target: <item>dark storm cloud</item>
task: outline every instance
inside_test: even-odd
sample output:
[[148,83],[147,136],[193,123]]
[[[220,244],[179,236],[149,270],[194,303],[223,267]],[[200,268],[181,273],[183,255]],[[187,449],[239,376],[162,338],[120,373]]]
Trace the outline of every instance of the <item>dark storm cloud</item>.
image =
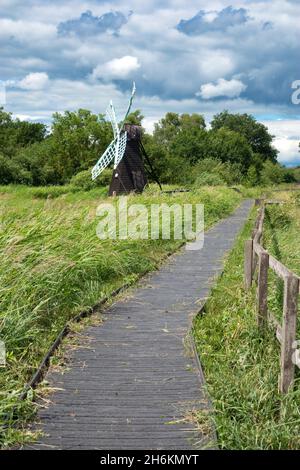
[[64,36],[68,35],[73,34],[77,35],[81,37],[87,37],[99,34],[102,34],[108,31],[115,32],[115,33],[119,32],[123,25],[124,25],[128,22],[128,18],[122,13],[118,11],[105,13],[101,16],[95,16],[89,10],[81,14],[80,18],[68,20],[59,24],[57,29],[59,35]]
[[208,15],[206,11],[202,10],[196,15],[190,19],[186,20],[181,20],[177,26],[177,29],[181,32],[187,35],[198,35],[205,34],[211,32],[225,32],[228,28],[246,23],[249,19],[247,10],[243,8],[238,9],[234,9],[231,5],[216,13],[216,17],[210,22],[207,17]]

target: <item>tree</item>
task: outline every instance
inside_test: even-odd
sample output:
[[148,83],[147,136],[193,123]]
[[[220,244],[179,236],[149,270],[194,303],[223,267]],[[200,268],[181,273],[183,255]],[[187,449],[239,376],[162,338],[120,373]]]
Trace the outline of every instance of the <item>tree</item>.
[[75,112],[68,111],[63,114],[55,113],[53,117],[52,133],[54,156],[54,164],[61,169],[63,176],[63,180],[66,181],[72,177],[76,173],[87,169],[94,165],[98,159],[113,139],[111,125],[105,120],[103,115],[96,115],[87,110],[80,109]]
[[253,165],[251,165],[248,170],[247,172],[247,176],[246,181],[247,185],[251,187],[255,186],[259,184],[259,176],[257,170],[257,168]]
[[64,169],[62,164],[56,156],[53,139],[51,136],[39,143],[35,143],[30,146],[20,149],[16,155],[12,159],[16,164],[31,175],[31,184],[35,186],[52,185],[59,185],[65,183],[64,174]]
[[207,158],[211,157],[223,161],[221,162],[226,162],[239,164],[242,172],[246,172],[249,167],[253,162],[253,155],[252,150],[246,139],[238,133],[230,130],[223,127],[217,130],[211,130],[208,134],[208,144],[206,150]]
[[269,160],[275,163],[277,159],[278,152],[272,145],[274,137],[269,132],[266,126],[256,121],[254,117],[248,114],[231,114],[227,111],[223,111],[222,113],[215,115],[211,123],[212,130],[215,131],[222,128],[226,128],[236,132],[245,137],[245,138],[251,147],[253,152],[259,154],[263,161]]
[[264,162],[263,168],[260,175],[261,184],[268,186],[271,185],[277,185],[281,183],[291,183],[296,181],[296,179],[292,173],[288,170],[282,166],[278,164],[274,164],[270,161]]
[[126,123],[139,126],[142,126],[142,122],[144,118],[140,110],[136,110],[128,115],[126,119]]
[[47,130],[45,125],[40,123],[35,123],[24,121],[18,121],[18,120],[14,122],[14,126],[16,131],[16,142],[18,147],[24,147],[32,144],[37,142],[41,142],[45,139]]
[[16,138],[12,116],[12,114],[5,112],[3,107],[0,107],[0,152],[4,155],[9,157],[13,155],[15,151]]
[[192,132],[196,132],[200,130],[204,130],[206,126],[203,116],[196,114],[188,115],[190,114],[184,114],[180,115],[176,113],[167,113],[165,117],[158,122],[155,126],[153,135],[156,142],[161,145],[165,146],[167,150],[170,150],[170,146],[176,137],[181,133],[188,130]]
[[162,182],[185,182],[190,171],[190,166],[203,157],[204,153],[206,133],[205,129],[206,125],[203,116],[196,114],[191,115],[187,114],[167,113],[165,117],[156,124],[152,138],[145,136],[145,145],[149,154],[153,160],[156,169]]
[[169,149],[171,156],[178,157],[182,158],[188,161],[189,164],[194,164],[205,157],[207,145],[207,132],[203,128],[199,127],[191,127],[187,126],[182,128],[180,132],[176,135],[170,144]]
[[22,166],[10,159],[0,154],[0,184],[6,185],[9,184],[24,184],[29,185],[32,183],[31,176],[30,172],[23,169]]
[[45,139],[47,130],[45,124],[22,121],[18,119],[14,120],[11,113],[5,112],[3,106],[0,109],[0,151],[6,156],[11,157],[16,154],[19,149],[25,147],[34,143],[43,141]]

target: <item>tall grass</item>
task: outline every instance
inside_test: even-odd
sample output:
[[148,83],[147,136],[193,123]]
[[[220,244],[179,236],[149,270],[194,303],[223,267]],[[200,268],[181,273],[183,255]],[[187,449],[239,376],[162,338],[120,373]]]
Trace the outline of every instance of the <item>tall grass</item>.
[[[222,449],[300,449],[300,379],[298,371],[294,389],[285,397],[279,396],[278,389],[280,346],[271,330],[262,335],[257,328],[255,287],[249,292],[245,292],[243,282],[244,242],[249,237],[252,230],[256,211],[254,211],[252,219],[245,227],[226,263],[224,274],[215,287],[204,314],[196,320],[194,327],[195,338],[215,410],[212,417],[218,434],[219,444]],[[281,207],[269,206],[265,227],[265,245],[272,253],[291,269],[300,275],[300,208],[293,203],[295,196],[285,193],[274,196],[279,199],[283,197],[290,203]],[[275,310],[278,318],[282,319],[282,304],[281,285],[270,271],[269,302],[271,309]]]
[[[18,402],[18,395],[37,367],[39,362],[63,326],[81,310],[91,306],[123,283],[134,282],[141,273],[155,269],[164,257],[179,246],[179,241],[173,240],[110,240],[100,241],[96,235],[96,209],[99,203],[104,201],[102,192],[98,190],[87,192],[69,192],[62,188],[65,193],[59,196],[52,187],[52,197],[46,199],[39,195],[47,191],[20,187],[0,188],[1,220],[0,245],[0,338],[5,341],[7,352],[7,367],[0,370],[0,417],[11,416],[14,406],[18,407],[19,424],[24,423],[34,412],[30,397],[23,405]],[[189,193],[163,196],[152,189],[142,195],[129,197],[129,202],[146,204],[157,203],[205,203],[206,227],[227,216],[241,200],[241,196],[230,189],[222,188],[206,188]],[[11,426],[1,434],[2,447],[26,438],[26,434],[14,431]]]

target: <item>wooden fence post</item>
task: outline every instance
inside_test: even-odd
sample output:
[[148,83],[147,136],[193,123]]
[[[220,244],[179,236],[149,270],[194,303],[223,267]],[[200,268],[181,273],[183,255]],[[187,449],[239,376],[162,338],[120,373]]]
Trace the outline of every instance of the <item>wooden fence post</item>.
[[295,276],[291,275],[286,277],[285,281],[284,298],[284,305],[282,333],[281,362],[281,371],[279,385],[279,391],[284,394],[288,393],[289,388],[293,386],[294,381],[295,365],[292,360],[293,350],[293,344],[296,339],[297,316],[299,289],[299,279]]
[[258,326],[261,328],[265,327],[267,323],[268,313],[268,304],[267,300],[268,290],[268,275],[269,261],[269,257],[268,253],[261,253],[259,256],[258,288],[257,293],[257,316]]
[[244,264],[245,283],[245,287],[248,291],[250,289],[252,285],[253,275],[253,240],[247,240],[245,243],[245,259]]

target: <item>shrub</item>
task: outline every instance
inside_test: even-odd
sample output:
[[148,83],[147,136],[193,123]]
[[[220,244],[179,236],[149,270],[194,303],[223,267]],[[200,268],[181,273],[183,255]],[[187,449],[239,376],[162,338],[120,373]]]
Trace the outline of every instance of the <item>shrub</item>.
[[65,186],[50,186],[34,188],[31,188],[31,192],[32,196],[38,199],[41,199],[56,198],[68,193],[81,191],[80,190],[79,188],[75,188],[74,186],[67,185]]
[[221,175],[215,174],[216,173],[203,172],[201,176],[197,177],[197,178],[194,184],[195,187],[208,186],[220,186],[225,185],[225,182]]
[[271,226],[275,229],[284,229],[289,227],[291,223],[291,218],[289,214],[285,209],[278,205],[271,205],[273,206],[269,207],[267,212]]
[[32,183],[32,178],[30,172],[25,169],[20,165],[16,162],[9,158],[5,157],[0,153],[0,184],[4,184],[4,185],[13,183],[31,185]]
[[255,186],[259,184],[259,177],[257,169],[254,165],[251,165],[247,172],[246,181],[246,185],[250,187]]
[[80,172],[71,178],[70,184],[75,187],[85,191],[89,191],[98,187],[109,186],[112,176],[112,169],[105,169],[96,180],[93,181],[91,177],[91,171],[87,170]]
[[192,171],[192,179],[196,186],[207,185],[229,185],[238,184],[242,183],[243,175],[239,164],[235,163],[228,163],[230,162],[223,163],[219,160],[214,158],[207,158],[198,162],[194,167]]
[[293,197],[295,205],[298,207],[300,207],[300,193],[296,193]]

